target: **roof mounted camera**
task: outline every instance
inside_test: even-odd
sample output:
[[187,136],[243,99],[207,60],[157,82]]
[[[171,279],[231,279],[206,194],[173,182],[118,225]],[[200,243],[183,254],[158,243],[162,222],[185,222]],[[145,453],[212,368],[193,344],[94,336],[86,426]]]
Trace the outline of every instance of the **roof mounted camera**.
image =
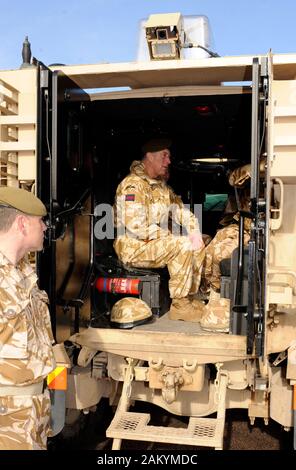
[[175,59],[179,59],[180,55],[181,43],[184,43],[184,32],[182,16],[180,13],[173,13],[171,14],[156,14],[150,15],[145,25],[146,35],[150,58],[152,60]]
[[[149,56],[150,60],[169,60],[193,58],[212,57],[219,57],[219,55],[210,49],[210,29],[207,17],[203,16],[182,16],[181,13],[169,13],[165,14],[153,14],[149,16],[148,20],[142,22],[142,27],[146,42],[145,47],[148,46]],[[140,37],[140,43],[138,56],[142,61],[143,57],[142,49],[144,44]],[[188,52],[193,49],[201,51],[199,52]]]

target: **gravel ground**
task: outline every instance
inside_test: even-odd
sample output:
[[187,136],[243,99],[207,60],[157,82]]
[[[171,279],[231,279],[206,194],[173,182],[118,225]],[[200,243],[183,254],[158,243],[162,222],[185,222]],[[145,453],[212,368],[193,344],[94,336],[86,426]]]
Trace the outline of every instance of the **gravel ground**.
[[[249,425],[247,410],[227,410],[224,438],[224,450],[258,450],[262,451],[289,450],[293,450],[293,431],[288,432],[284,431],[280,425],[271,419],[268,426],[264,425],[263,419],[257,418],[253,427]],[[81,415],[80,425],[76,427],[76,436],[72,435],[73,428],[66,430],[64,434],[68,438],[65,438],[60,435],[53,439],[50,444],[55,450],[64,449],[108,451],[112,448],[112,439],[106,438],[105,431],[112,419],[113,411],[103,402],[99,407],[96,413],[91,413],[87,416]],[[138,402],[130,411],[151,413],[151,419],[150,424],[164,426],[183,427],[187,427],[188,419],[184,417],[177,417],[151,404]],[[191,446],[133,441],[123,440],[121,450],[153,451],[158,450],[199,450],[207,448],[198,448]]]

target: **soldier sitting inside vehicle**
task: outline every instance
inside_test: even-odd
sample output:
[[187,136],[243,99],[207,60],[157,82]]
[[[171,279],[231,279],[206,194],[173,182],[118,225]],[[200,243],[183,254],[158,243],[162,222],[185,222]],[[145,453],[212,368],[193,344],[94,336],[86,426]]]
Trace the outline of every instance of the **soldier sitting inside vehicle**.
[[[230,257],[234,249],[238,247],[239,233],[239,215],[236,204],[232,205],[230,199],[224,218],[219,222],[223,227],[216,234],[212,241],[206,246],[204,262],[202,274],[201,291],[209,293],[209,300],[206,306],[200,323],[202,328],[209,331],[225,332],[229,332],[230,303],[230,299],[220,298],[220,284],[221,280],[220,263],[222,260]],[[229,184],[240,189],[238,190],[240,210],[249,211],[249,189],[248,184],[250,177],[250,165],[248,164],[233,170],[229,177]],[[245,246],[249,242],[251,221],[250,219],[244,219],[244,242]]]
[[[114,243],[114,248],[119,258],[123,263],[133,267],[152,268],[161,268],[167,266],[170,275],[169,288],[172,302],[169,314],[169,319],[196,322],[200,321],[203,303],[191,298],[199,289],[201,273],[201,267],[204,256],[204,246],[197,219],[184,205],[181,200],[166,183],[171,156],[170,151],[171,142],[163,137],[146,142],[142,148],[142,160],[133,162],[130,169],[130,173],[119,185],[117,189],[114,210],[117,237]],[[176,235],[170,229],[168,221],[169,213],[175,223],[186,228],[187,235]]]

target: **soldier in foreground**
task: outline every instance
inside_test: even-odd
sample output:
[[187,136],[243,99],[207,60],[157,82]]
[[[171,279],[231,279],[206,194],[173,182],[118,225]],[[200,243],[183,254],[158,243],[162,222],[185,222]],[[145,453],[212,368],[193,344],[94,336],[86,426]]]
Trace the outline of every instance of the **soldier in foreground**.
[[54,369],[55,363],[52,346],[53,338],[47,303],[48,299],[46,293],[37,288],[37,276],[26,258],[28,252],[42,250],[46,227],[42,219],[46,214],[46,208],[40,200],[28,191],[9,187],[0,187],[0,194],[0,449],[13,450],[42,450],[46,448],[49,431],[50,399],[45,380],[47,375]]
[[[167,139],[152,139],[142,147],[142,160],[133,162],[130,169],[130,173],[120,184],[117,189],[115,205],[115,223],[117,227],[117,237],[114,243],[115,250],[119,258],[123,263],[134,267],[153,268],[159,268],[167,266],[170,275],[169,286],[172,303],[169,314],[170,319],[196,322],[200,321],[203,304],[190,296],[198,291],[201,273],[201,267],[204,255],[204,246],[197,219],[189,210],[185,208],[181,200],[166,183],[170,161],[170,148],[171,142]],[[182,237],[171,232],[168,221],[169,214],[175,223],[186,228],[187,235]]]

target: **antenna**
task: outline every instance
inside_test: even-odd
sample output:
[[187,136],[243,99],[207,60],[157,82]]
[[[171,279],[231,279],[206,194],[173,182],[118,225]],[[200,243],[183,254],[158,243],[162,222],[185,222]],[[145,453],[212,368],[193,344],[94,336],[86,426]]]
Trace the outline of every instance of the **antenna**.
[[32,57],[31,49],[31,45],[28,39],[28,36],[26,36],[24,42],[23,41],[22,53],[22,57],[23,61],[20,68],[24,68],[31,67],[31,55]]

